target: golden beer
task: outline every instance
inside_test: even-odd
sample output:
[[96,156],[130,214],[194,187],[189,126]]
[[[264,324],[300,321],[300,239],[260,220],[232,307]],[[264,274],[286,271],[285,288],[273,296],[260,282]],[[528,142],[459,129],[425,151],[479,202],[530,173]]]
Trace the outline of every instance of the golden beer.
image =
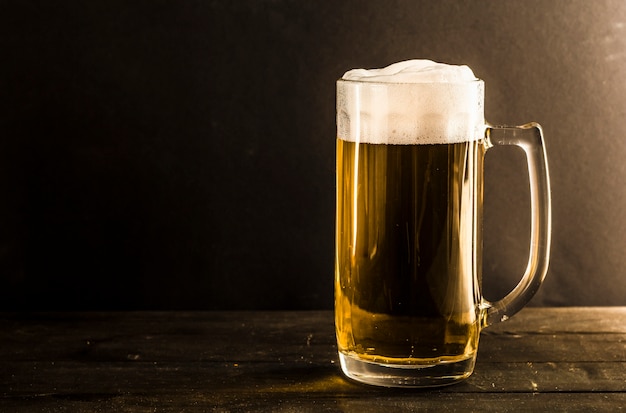
[[416,367],[463,360],[473,360],[477,348],[479,333],[479,282],[481,267],[482,170],[485,149],[482,140],[450,144],[394,145],[347,142],[339,138],[337,142],[337,216],[336,239],[336,325],[339,351],[344,356],[372,362]]

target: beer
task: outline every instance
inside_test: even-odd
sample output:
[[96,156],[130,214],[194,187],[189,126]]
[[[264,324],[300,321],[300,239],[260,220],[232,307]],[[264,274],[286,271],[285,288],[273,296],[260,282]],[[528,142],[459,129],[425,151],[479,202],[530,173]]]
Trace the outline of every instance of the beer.
[[345,356],[378,363],[415,366],[472,359],[477,349],[479,329],[477,280],[480,276],[481,257],[482,175],[484,144],[479,140],[448,144],[393,145],[348,142],[339,137],[337,144],[336,325],[339,351]]

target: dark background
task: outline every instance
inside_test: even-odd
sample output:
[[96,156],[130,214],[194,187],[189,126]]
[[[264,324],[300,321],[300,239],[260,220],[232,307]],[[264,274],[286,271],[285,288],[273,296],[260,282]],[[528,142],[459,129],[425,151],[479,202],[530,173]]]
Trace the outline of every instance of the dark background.
[[[353,67],[379,67],[410,58],[426,58],[454,64],[468,64],[486,83],[486,115],[493,124],[519,124],[534,120],[544,125],[553,187],[553,250],[549,275],[532,305],[626,305],[626,188],[624,182],[626,167],[626,3],[622,1],[487,1],[319,1],[287,0],[79,1],[41,2],[0,0],[0,309],[331,309],[333,297],[335,106],[335,80]],[[528,248],[528,187],[523,155],[512,149],[497,149],[487,155],[484,280],[487,297],[495,299],[509,290],[524,270]]]

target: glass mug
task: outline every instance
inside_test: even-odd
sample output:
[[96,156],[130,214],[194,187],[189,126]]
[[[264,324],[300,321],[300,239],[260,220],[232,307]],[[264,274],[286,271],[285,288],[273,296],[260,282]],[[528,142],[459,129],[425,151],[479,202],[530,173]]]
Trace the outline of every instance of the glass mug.
[[[548,169],[541,127],[535,123],[515,127],[486,125],[484,118],[484,82],[478,79],[449,82],[423,81],[416,83],[339,79],[337,83],[337,177],[335,284],[335,320],[339,357],[343,372],[352,379],[369,384],[392,387],[427,387],[451,384],[469,377],[473,372],[481,329],[507,319],[522,308],[536,292],[547,272],[551,233],[551,205]],[[491,303],[481,296],[483,177],[485,152],[495,145],[517,145],[526,153],[530,185],[531,211],[530,257],[525,273],[517,286],[501,300]]]

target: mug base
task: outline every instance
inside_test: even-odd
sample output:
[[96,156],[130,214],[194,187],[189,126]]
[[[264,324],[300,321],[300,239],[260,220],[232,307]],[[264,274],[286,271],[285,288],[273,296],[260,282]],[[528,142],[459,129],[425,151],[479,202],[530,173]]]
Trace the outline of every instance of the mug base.
[[383,364],[366,361],[339,352],[340,363],[343,373],[349,378],[365,384],[388,387],[411,388],[420,388],[446,386],[459,382],[469,377],[473,373],[475,362],[475,356],[453,362],[423,365],[397,365]]

